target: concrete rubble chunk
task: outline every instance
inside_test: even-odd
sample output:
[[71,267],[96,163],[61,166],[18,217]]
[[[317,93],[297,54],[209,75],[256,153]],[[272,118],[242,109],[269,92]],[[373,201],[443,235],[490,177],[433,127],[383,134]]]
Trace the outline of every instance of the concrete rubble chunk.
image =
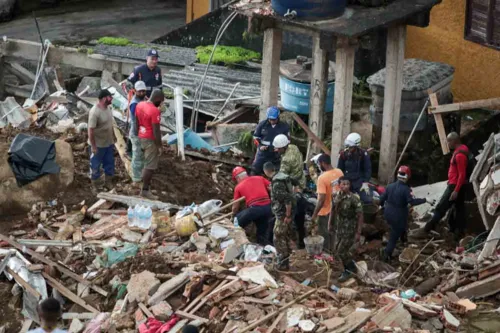
[[157,290],[160,285],[160,281],[155,277],[155,274],[149,271],[144,271],[137,274],[132,275],[129,282],[127,286],[128,296],[129,302],[141,302],[145,303],[149,300],[149,296],[153,294]]
[[323,325],[328,329],[326,330],[333,330],[341,326],[345,323],[345,319],[340,317],[336,317],[329,319],[322,322],[320,323]]
[[461,287],[456,291],[456,295],[461,298],[481,298],[496,294],[500,291],[500,274],[496,274],[487,278],[486,279],[474,282],[465,286]]
[[158,304],[166,298],[168,294],[177,288],[182,284],[183,284],[187,281],[189,277],[189,273],[187,272],[182,272],[176,276],[167,281],[160,285],[160,286],[154,295],[149,298],[148,304],[151,306]]
[[73,319],[68,330],[68,333],[78,333],[82,332],[85,327],[85,326],[79,319],[75,318],[76,319]]
[[402,301],[393,301],[393,302],[385,306],[378,311],[371,319],[379,328],[390,327],[394,328],[398,327],[402,329],[407,329],[411,327],[412,319],[411,315],[404,307]]
[[162,302],[150,307],[150,310],[157,319],[161,320],[165,320],[169,318],[173,313],[172,307],[166,301],[162,301]]
[[454,331],[458,331],[460,325],[460,321],[448,311],[446,310],[447,309],[443,310],[443,316],[444,326],[450,330]]

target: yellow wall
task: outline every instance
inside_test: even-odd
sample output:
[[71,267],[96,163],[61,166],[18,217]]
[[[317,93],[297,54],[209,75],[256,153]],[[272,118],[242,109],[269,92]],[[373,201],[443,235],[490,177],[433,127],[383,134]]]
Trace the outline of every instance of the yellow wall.
[[441,4],[434,7],[431,12],[431,25],[426,28],[408,27],[408,33],[406,53],[406,58],[419,58],[427,60],[447,63],[455,67],[455,74],[452,87],[455,101],[465,101],[489,98],[500,97],[500,51],[464,40],[465,12],[466,0],[443,0]]
[[189,23],[194,20],[208,13],[209,13],[210,7],[210,0],[187,0],[186,13],[186,23]]

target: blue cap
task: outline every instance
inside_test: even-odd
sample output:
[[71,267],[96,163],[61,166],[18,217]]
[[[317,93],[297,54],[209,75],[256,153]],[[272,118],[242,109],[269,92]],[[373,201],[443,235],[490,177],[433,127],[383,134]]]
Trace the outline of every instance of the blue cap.
[[267,119],[275,120],[279,118],[280,112],[279,108],[275,106],[272,106],[267,109]]
[[147,56],[149,57],[150,56],[155,57],[159,57],[158,51],[154,49],[150,49],[148,52]]

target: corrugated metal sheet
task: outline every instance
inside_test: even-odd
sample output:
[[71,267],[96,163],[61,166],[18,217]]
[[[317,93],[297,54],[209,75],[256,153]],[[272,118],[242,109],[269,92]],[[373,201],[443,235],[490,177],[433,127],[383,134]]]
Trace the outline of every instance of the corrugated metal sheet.
[[[239,84],[232,94],[232,98],[260,96],[260,84],[261,76],[260,72],[254,72],[211,65],[206,77],[202,95],[202,100],[225,99],[230,95],[236,84]],[[195,64],[180,70],[171,70],[164,75],[163,82],[173,87],[179,86],[189,91],[189,98],[193,99],[195,92],[201,81],[207,65],[199,64]],[[209,115],[215,116],[223,106],[225,102],[201,102],[199,111]],[[226,107],[223,115],[230,110],[234,110],[235,106],[242,103],[258,105],[260,99],[252,99],[254,100],[236,101],[229,102]],[[185,104],[188,108],[194,104],[187,102]]]

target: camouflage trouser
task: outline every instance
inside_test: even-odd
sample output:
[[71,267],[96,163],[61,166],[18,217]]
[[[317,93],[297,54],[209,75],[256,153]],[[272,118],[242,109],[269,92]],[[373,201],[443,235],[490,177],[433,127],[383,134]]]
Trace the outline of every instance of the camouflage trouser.
[[289,257],[291,253],[290,243],[291,239],[291,230],[292,222],[288,223],[284,223],[283,219],[276,217],[274,229],[274,245],[277,251],[279,259],[284,259]]
[[142,179],[142,171],[144,167],[144,154],[138,137],[136,136],[130,135],[130,140],[132,143],[132,156],[131,163],[133,178],[133,182],[140,182]]
[[345,267],[348,263],[352,262],[356,243],[355,240],[355,234],[343,234],[337,233],[339,234],[334,234],[334,247],[333,252],[334,256],[341,260]]

